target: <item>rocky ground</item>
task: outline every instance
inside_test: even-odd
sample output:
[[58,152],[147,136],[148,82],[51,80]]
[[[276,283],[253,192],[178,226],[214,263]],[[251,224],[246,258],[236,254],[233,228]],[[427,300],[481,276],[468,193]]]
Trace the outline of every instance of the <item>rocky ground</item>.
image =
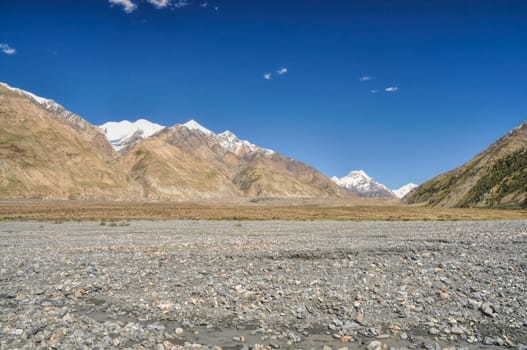
[[80,222],[0,222],[0,349],[102,349],[119,348],[142,349],[365,349],[369,350],[406,349],[496,349],[506,347],[525,350],[527,342],[527,222],[297,222],[265,221],[261,222],[211,221],[135,221],[118,223]]

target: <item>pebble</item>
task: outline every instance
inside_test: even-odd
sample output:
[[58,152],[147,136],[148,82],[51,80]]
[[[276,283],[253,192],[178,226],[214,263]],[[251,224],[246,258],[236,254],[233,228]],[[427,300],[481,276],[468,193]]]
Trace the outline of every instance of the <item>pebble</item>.
[[492,304],[487,303],[483,303],[481,307],[481,311],[484,315],[494,317],[494,310],[491,305]]
[[464,333],[464,331],[461,327],[455,326],[454,325],[451,329],[451,333],[456,335],[460,335]]
[[433,327],[431,328],[430,328],[428,332],[430,333],[428,334],[434,335],[438,335],[440,333],[439,329],[438,329],[434,327]]
[[378,341],[373,341],[369,343],[367,347],[367,350],[381,350],[383,345],[382,342]]
[[488,345],[495,345],[497,343],[495,339],[491,337],[485,337],[482,342],[483,344]]

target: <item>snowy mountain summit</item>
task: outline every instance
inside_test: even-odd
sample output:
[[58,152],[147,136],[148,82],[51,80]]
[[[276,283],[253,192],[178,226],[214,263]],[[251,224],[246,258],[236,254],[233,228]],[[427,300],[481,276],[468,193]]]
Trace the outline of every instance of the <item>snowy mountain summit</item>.
[[196,130],[204,134],[209,136],[214,134],[212,131],[206,128],[194,120],[189,120],[189,121],[181,125],[183,126],[190,130]]
[[395,196],[390,189],[384,185],[377,182],[372,178],[366,174],[363,170],[356,170],[351,172],[346,176],[341,178],[333,177],[330,179],[336,184],[349,190],[356,195],[360,197],[374,197],[389,198]]
[[397,198],[402,198],[404,197],[414,189],[418,187],[418,185],[413,183],[408,183],[410,184],[405,185],[398,189],[392,191]]
[[145,119],[140,119],[132,123],[131,121],[125,120],[118,122],[108,122],[99,126],[99,130],[104,134],[114,149],[119,152],[134,144],[140,140],[151,136],[165,128],[164,126],[151,122]]
[[266,156],[270,156],[275,153],[274,151],[269,149],[263,148],[251,143],[246,140],[240,140],[235,134],[228,130],[227,130],[222,133],[215,135],[215,139],[222,148],[228,151],[240,156],[244,156],[256,153],[260,153]]
[[392,197],[400,198],[404,197],[410,191],[418,185],[412,184],[408,184],[396,190],[391,190],[386,186],[376,181],[365,173],[363,170],[355,170],[350,172],[347,176],[340,178],[334,176],[330,179],[336,184],[349,190],[356,195],[360,197],[394,198]]

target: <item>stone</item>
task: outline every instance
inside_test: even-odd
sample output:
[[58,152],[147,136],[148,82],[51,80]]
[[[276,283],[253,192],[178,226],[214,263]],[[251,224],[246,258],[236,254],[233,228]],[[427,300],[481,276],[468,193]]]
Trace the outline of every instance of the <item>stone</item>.
[[376,339],[386,339],[391,337],[391,335],[389,334],[380,334],[376,336]]
[[435,328],[436,327],[431,327],[428,332],[430,333],[428,334],[434,335],[438,335],[440,333],[439,329]]
[[451,333],[456,335],[460,335],[464,333],[464,331],[461,327],[457,326],[453,326],[451,329]]
[[365,315],[364,310],[360,309],[355,318],[355,321],[361,325],[365,325]]
[[484,337],[483,341],[481,342],[485,345],[494,345],[496,344],[496,340],[494,338],[490,337]]
[[350,342],[352,340],[351,336],[346,335],[344,336],[343,336],[339,339],[343,342]]
[[76,298],[80,298],[84,296],[87,292],[84,288],[81,288],[77,289],[74,293],[74,297]]
[[367,350],[381,350],[383,345],[383,343],[379,341],[371,341],[367,346]]
[[483,303],[485,304],[482,304],[480,309],[483,314],[487,316],[494,317],[494,311],[491,305],[492,304],[487,303]]

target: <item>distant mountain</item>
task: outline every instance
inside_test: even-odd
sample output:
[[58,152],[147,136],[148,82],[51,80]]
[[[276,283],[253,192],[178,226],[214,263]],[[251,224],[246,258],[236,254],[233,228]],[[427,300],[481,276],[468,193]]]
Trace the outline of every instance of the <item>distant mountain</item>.
[[333,177],[330,179],[338,185],[347,189],[357,196],[362,197],[397,198],[401,198],[403,197],[414,188],[418,186],[417,185],[410,183],[396,190],[391,190],[386,186],[376,181],[368,175],[362,170],[354,170],[347,175],[341,178]]
[[403,186],[398,189],[392,191],[396,197],[401,199],[403,198],[409,193],[413,190],[418,187],[418,185],[413,183],[409,183],[409,184]]
[[512,130],[464,165],[427,181],[404,198],[407,203],[424,203],[435,206],[448,207],[498,207],[527,208],[527,122],[524,123]]
[[330,179],[338,185],[343,187],[347,189],[356,195],[362,197],[381,197],[386,198],[395,197],[391,190],[384,185],[377,182],[370,177],[362,170],[358,170],[356,171],[352,171],[347,175],[341,178],[333,177]]
[[92,199],[129,200],[186,200],[214,198],[219,199],[247,197],[327,197],[346,196],[350,193],[339,187],[314,168],[273,151],[240,139],[230,131],[216,134],[192,120],[184,124],[167,127],[141,119],[135,122],[110,122],[97,127],[53,101],[2,83],[0,87],[0,184],[0,198]]

